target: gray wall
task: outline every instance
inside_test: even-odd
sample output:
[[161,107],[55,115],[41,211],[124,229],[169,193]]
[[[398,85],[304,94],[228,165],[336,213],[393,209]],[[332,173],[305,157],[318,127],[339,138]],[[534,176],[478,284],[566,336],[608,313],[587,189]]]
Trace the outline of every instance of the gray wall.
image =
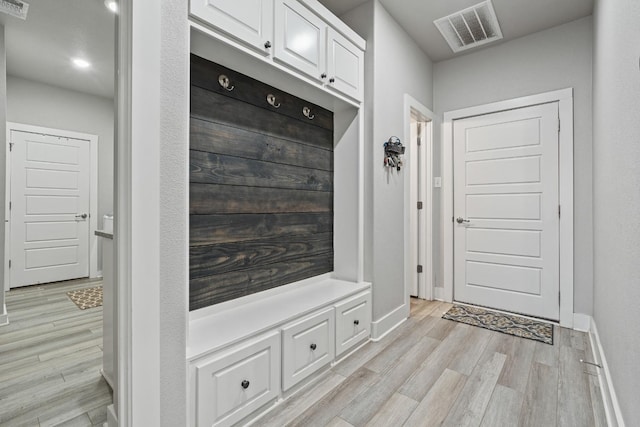
[[[405,253],[404,224],[405,213],[404,198],[404,171],[387,170],[383,165],[383,143],[392,136],[403,138],[405,122],[404,116],[404,95],[409,94],[430,109],[433,102],[433,74],[431,61],[377,0],[373,0],[360,8],[348,13],[341,18],[367,39],[366,79],[373,80],[373,87],[368,86],[365,97],[368,130],[373,129],[372,133],[365,134],[366,169],[365,174],[365,246],[373,249],[365,254],[365,277],[373,282],[373,320],[377,320],[404,304],[406,296],[405,291],[404,265]],[[371,18],[370,7],[373,7],[373,22],[363,22],[363,16]],[[365,12],[359,16],[359,9]]]
[[[114,119],[114,104],[112,99],[105,98],[69,90],[13,76],[7,76],[7,121],[98,135],[98,228],[102,228],[102,218],[104,214],[113,212]],[[98,269],[101,269],[102,257],[98,256]]]
[[[574,271],[575,282],[574,299],[574,312],[591,314],[593,305],[593,282],[592,267],[593,263],[592,174],[592,110],[591,70],[592,66],[592,18],[588,17],[470,54],[434,64],[434,98],[435,112],[441,122],[443,113],[452,110],[570,87],[574,87],[574,228],[575,232],[574,247],[575,260]],[[440,267],[436,273],[436,283],[441,286],[443,274],[442,247],[443,241],[441,212],[438,208],[433,238],[441,243],[434,265]],[[441,159],[441,139],[438,127],[434,140],[434,158]],[[439,163],[433,167],[435,175],[441,175],[441,168]],[[440,203],[440,191],[434,191],[434,198]]]
[[640,73],[639,69],[640,45],[640,27],[637,20],[640,15],[640,2],[633,0],[606,1],[600,0],[596,2],[594,14],[594,81],[593,125],[594,239],[594,317],[623,415],[627,425],[635,425],[640,419],[638,396],[640,389],[640,367],[637,356],[640,349],[640,253],[640,223],[637,219],[640,208]]

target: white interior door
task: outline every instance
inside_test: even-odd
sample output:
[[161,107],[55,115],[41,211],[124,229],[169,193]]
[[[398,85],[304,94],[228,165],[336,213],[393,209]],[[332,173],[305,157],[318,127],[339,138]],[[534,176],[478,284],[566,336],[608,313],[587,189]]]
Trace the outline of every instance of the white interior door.
[[12,130],[10,135],[11,149],[11,191],[10,198],[11,250],[10,287],[14,287],[65,280],[89,276],[89,223],[90,187],[90,141],[84,140]]
[[559,320],[559,236],[558,147],[559,122],[557,102],[462,119],[454,122],[454,300],[555,320]]

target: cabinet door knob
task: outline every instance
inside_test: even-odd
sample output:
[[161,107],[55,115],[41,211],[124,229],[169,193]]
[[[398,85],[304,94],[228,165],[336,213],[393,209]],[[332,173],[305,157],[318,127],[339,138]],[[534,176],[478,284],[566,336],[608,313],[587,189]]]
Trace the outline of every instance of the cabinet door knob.
[[250,383],[248,380],[243,380],[241,383],[241,385],[243,389],[247,389],[249,387]]
[[328,76],[327,75],[326,73],[322,73],[320,77],[323,79],[324,79]]
[[272,47],[272,45],[270,41],[266,41],[264,45],[265,49],[268,49]]
[[310,349],[313,351],[315,351],[317,347],[318,346],[314,343],[313,342],[310,346]]
[[354,320],[354,325],[357,325],[355,326],[359,325],[359,320],[355,319],[357,320]]
[[331,83],[334,83],[335,81],[335,77],[334,79],[333,77],[329,79],[330,84]]

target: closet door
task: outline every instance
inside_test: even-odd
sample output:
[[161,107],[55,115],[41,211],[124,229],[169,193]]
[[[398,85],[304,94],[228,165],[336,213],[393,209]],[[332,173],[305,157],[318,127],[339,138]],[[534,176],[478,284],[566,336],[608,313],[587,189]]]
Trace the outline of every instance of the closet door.
[[196,17],[240,40],[266,54],[270,53],[273,42],[273,8],[274,0],[191,0],[191,14]]
[[364,53],[352,43],[333,29],[329,28],[327,35],[328,42],[327,63],[327,71],[328,77],[327,86],[339,91],[357,100],[361,100],[363,96],[362,77],[364,62]]
[[275,13],[275,47],[274,58],[295,68],[321,81],[326,79],[325,65],[326,53],[326,37],[327,25],[318,17],[295,0],[276,0]]

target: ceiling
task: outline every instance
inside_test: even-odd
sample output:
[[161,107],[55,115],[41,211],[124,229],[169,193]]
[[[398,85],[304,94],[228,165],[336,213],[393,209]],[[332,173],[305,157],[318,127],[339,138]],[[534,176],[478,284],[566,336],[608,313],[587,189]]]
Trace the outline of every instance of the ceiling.
[[[504,38],[497,42],[484,45],[487,47],[569,22],[592,14],[594,0],[492,0],[493,4]],[[434,62],[444,60],[483,48],[481,47],[460,53],[454,54],[433,23],[437,19],[481,2],[483,0],[379,0],[385,8]],[[338,16],[368,1],[369,0],[318,0]]]
[[[106,8],[103,0],[25,0],[30,4],[26,21],[0,13],[0,21],[5,27],[5,39],[7,62],[7,74],[87,93],[112,98],[114,91],[114,61],[115,15]],[[75,68],[70,61],[75,57],[82,57],[92,64],[89,68],[82,70]]]
[[[115,17],[105,6],[103,0],[27,0],[30,6],[27,21],[0,13],[0,23],[4,25],[7,60],[7,74],[13,75],[69,89],[111,98],[114,91],[114,41]],[[493,0],[493,4],[504,35],[502,42],[556,26],[592,14],[593,0]],[[455,56],[432,22],[436,19],[480,2],[480,0],[379,0],[383,5],[435,63]],[[318,0],[338,16],[370,0]],[[70,64],[73,57],[83,57],[93,64],[87,70],[78,70]]]

